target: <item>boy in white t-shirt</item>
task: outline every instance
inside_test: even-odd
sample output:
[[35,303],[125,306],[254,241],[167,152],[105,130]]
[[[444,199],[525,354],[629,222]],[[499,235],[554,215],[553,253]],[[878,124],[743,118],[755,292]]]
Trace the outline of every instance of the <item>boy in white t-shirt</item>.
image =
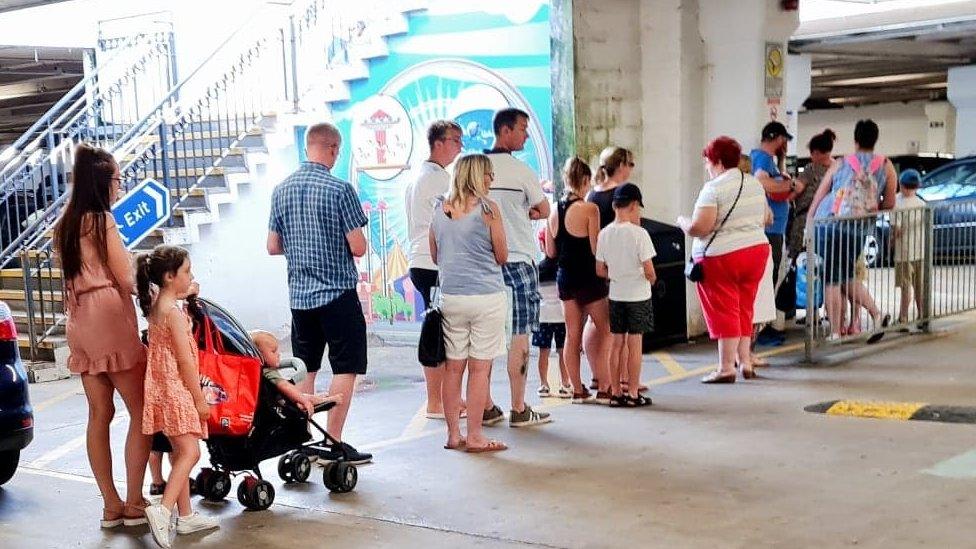
[[[899,324],[907,324],[913,293],[917,315],[922,316],[925,312],[922,300],[924,293],[923,283],[924,269],[924,234],[925,212],[919,208],[925,208],[926,203],[915,194],[921,183],[921,175],[916,169],[904,170],[899,179],[899,192],[896,196],[896,201],[892,215],[895,240],[894,248],[895,276],[896,287],[900,288]],[[920,328],[912,327],[907,330],[913,332],[920,332]]]
[[[634,407],[651,405],[651,399],[639,393],[642,356],[642,335],[653,330],[652,285],[657,277],[651,260],[657,254],[649,235],[640,225],[640,213],[643,206],[640,189],[635,184],[627,183],[616,188],[613,195],[615,221],[604,228],[599,234],[596,253],[596,269],[598,275],[610,279],[610,323],[612,342],[609,362],[612,392],[611,407]],[[624,396],[620,381],[622,368],[626,368],[629,394]],[[626,356],[627,364],[621,364],[621,356]]]

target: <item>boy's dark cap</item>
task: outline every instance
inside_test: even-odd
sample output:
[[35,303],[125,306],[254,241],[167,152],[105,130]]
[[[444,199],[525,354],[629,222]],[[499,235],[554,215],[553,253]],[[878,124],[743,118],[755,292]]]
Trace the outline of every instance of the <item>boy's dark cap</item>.
[[642,194],[638,186],[632,183],[625,183],[614,190],[612,201],[615,203],[620,202],[628,202],[636,200],[641,205],[639,206],[644,207],[642,200]]
[[793,137],[782,123],[775,121],[773,121],[768,123],[763,127],[761,136],[762,140],[767,141],[774,139],[781,136],[786,137],[788,141],[792,141]]

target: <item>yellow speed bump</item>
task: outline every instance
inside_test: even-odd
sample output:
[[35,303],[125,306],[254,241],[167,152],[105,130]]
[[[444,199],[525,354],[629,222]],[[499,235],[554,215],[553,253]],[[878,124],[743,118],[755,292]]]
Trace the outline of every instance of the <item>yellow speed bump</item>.
[[915,402],[887,402],[843,400],[834,400],[806,406],[805,411],[830,415],[902,420],[931,421],[947,423],[959,423],[976,424],[976,406],[940,405]]
[[912,418],[916,412],[926,405],[926,403],[912,402],[882,402],[841,400],[834,403],[825,411],[827,415],[860,417],[882,419],[908,420]]

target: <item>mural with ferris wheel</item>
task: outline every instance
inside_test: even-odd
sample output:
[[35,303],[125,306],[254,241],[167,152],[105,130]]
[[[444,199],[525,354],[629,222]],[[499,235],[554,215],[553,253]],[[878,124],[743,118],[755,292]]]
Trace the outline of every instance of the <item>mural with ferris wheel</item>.
[[548,0],[500,0],[481,10],[453,1],[433,2],[426,10],[409,14],[409,32],[385,39],[390,55],[369,61],[369,78],[350,83],[350,100],[332,104],[333,119],[346,138],[334,172],[350,181],[358,190],[370,221],[368,227],[370,252],[361,263],[361,295],[371,321],[416,321],[423,307],[407,276],[407,233],[402,192],[429,153],[426,137],[427,126],[436,119],[453,119],[463,127],[463,154],[491,148],[493,112],[511,106],[530,112],[529,139],[524,150],[516,154],[546,180],[553,180],[553,115],[550,37],[550,6]]

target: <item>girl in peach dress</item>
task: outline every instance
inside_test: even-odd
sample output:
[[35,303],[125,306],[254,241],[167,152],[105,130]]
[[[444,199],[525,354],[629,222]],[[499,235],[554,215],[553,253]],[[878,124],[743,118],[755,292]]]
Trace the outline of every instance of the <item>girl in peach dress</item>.
[[[208,435],[206,424],[210,411],[200,386],[197,347],[191,331],[191,323],[177,301],[190,295],[194,286],[188,251],[172,246],[157,246],[153,252],[139,255],[136,261],[138,300],[149,326],[143,421],[143,433],[150,434],[161,432],[168,437],[173,447],[171,470],[160,503],[145,508],[153,539],[162,547],[169,547],[177,533],[184,534],[217,527],[217,521],[192,512],[189,495],[189,473],[200,458],[200,440]],[[159,289],[156,293],[151,290],[153,284]]]

